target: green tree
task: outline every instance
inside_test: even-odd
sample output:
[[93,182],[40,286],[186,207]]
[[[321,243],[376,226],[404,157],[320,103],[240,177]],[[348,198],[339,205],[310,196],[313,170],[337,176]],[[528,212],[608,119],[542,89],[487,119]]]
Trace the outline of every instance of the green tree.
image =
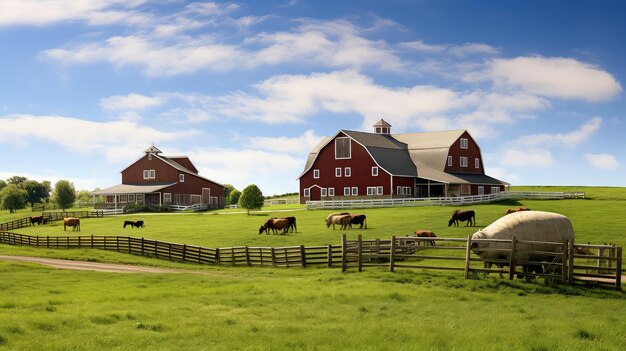
[[90,191],[86,190],[81,190],[77,192],[76,201],[80,203],[88,203],[92,201],[92,199]]
[[73,184],[67,180],[59,180],[55,185],[52,197],[54,202],[64,210],[72,206],[76,199],[76,191]]
[[42,202],[42,200],[49,198],[50,194],[49,182],[47,181],[40,183],[34,180],[27,180],[20,184],[21,189],[22,188],[27,192],[28,196],[28,201],[32,207],[36,203]]
[[251,209],[261,209],[264,203],[264,197],[260,189],[256,185],[252,184],[246,187],[242,192],[238,202],[238,207],[247,209],[248,216]]
[[10,213],[13,213],[15,210],[24,208],[27,202],[28,195],[26,191],[20,188],[14,184],[9,184],[0,191],[0,204],[3,209],[9,209]]
[[239,199],[241,195],[241,193],[239,190],[235,189],[230,193],[230,197],[228,202],[227,203],[231,205],[239,204],[238,203]]
[[2,190],[5,186],[6,188],[7,184],[4,180],[0,180],[0,190]]
[[8,177],[7,181],[9,184],[13,184],[19,186],[28,180],[26,177],[20,176],[14,176],[9,178]]
[[224,184],[224,199],[226,204],[230,204],[230,195],[235,188],[233,185],[229,184]]

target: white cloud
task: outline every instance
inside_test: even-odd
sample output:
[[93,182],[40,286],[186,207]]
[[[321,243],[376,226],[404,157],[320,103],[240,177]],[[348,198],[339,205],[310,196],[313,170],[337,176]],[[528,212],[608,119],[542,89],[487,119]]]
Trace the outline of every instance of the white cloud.
[[514,142],[526,145],[536,146],[555,145],[569,147],[577,146],[586,141],[597,131],[598,131],[602,123],[602,119],[597,116],[581,125],[577,130],[567,133],[556,133],[554,134],[544,133],[525,136],[519,138]]
[[587,153],[583,155],[585,159],[591,166],[608,171],[616,169],[619,167],[619,163],[613,155],[607,153],[603,153],[595,154]]
[[279,152],[299,155],[300,157],[305,158],[308,153],[321,141],[323,137],[316,135],[313,130],[308,130],[300,136],[292,137],[256,137],[250,138],[246,144],[246,147],[255,150],[262,150],[274,152]]
[[127,18],[129,9],[136,8],[148,0],[86,0],[76,1],[54,0],[4,0],[0,2],[0,26],[19,25],[47,25],[58,22],[80,20],[102,24],[116,22]]
[[23,147],[35,141],[34,139],[56,143],[70,151],[80,153],[98,152],[106,156],[108,160],[125,160],[127,151],[141,149],[154,142],[168,141],[187,138],[198,133],[190,131],[181,131],[165,132],[129,121],[97,122],[68,117],[55,116],[12,115],[0,117],[0,128],[3,132],[0,138],[0,143],[22,146]]
[[528,168],[545,168],[551,166],[555,162],[550,151],[538,148],[530,149],[522,149],[512,148],[504,151],[501,156],[500,163],[505,166],[517,169]]
[[115,111],[142,111],[152,107],[158,106],[164,104],[163,98],[157,97],[151,97],[134,93],[126,95],[117,95],[101,99],[100,101],[100,105],[104,110]]
[[449,53],[453,55],[461,57],[469,55],[477,55],[481,54],[488,55],[495,55],[499,53],[498,49],[483,43],[468,43],[461,45],[451,46],[449,49]]
[[519,89],[530,94],[561,99],[575,99],[593,102],[612,100],[621,92],[622,88],[618,81],[609,73],[594,65],[567,58],[554,57],[550,58],[542,57],[519,57],[512,59],[495,59],[489,62],[487,71],[469,73],[464,77],[468,81],[492,80],[497,87]]

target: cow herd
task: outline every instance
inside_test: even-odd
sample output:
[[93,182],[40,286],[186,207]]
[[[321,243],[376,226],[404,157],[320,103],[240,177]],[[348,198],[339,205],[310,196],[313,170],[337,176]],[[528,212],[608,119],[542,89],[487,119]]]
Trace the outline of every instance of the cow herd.
[[[63,217],[63,223],[64,231],[67,231],[67,227],[72,227],[72,231],[80,231],[80,218],[72,217]],[[38,225],[44,225],[52,222],[52,218],[42,215],[38,216],[31,216],[29,220],[31,226]],[[132,221],[124,220],[123,228],[130,226],[134,228],[144,228],[144,220]]]

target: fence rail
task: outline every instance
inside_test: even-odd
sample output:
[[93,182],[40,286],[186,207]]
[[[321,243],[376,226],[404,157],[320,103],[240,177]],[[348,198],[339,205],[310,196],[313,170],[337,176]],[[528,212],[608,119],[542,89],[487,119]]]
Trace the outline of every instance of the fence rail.
[[585,198],[585,192],[519,192],[506,191],[498,193],[485,195],[462,196],[458,197],[416,198],[373,199],[342,200],[322,201],[306,201],[306,209],[341,209],[364,208],[416,206],[434,206],[455,205],[459,206],[464,205],[488,203],[506,200],[522,200],[526,199],[539,200],[547,200],[576,199]]

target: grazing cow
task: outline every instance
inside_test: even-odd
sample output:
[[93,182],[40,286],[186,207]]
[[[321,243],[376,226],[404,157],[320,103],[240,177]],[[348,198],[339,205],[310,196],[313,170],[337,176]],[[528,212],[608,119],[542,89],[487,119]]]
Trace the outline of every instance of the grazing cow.
[[[481,239],[511,239],[515,236],[518,240],[529,241],[559,243],[574,242],[574,232],[572,224],[568,218],[559,214],[540,211],[521,211],[502,217],[483,229],[472,235],[472,250],[485,261],[485,266],[497,260],[510,261],[510,251],[493,251],[493,249],[510,249],[512,244],[504,242],[481,242]],[[516,248],[516,259],[521,261],[550,262],[554,260],[558,262],[561,259],[559,255],[561,248],[555,245],[540,243],[530,243],[528,244],[518,244]],[[548,271],[549,265],[544,268],[539,264],[524,265],[524,273],[541,273]],[[498,262],[499,267],[506,265]]]
[[134,228],[134,227],[141,228],[139,227],[144,227],[144,222],[143,220],[135,221],[131,221],[126,220],[124,223],[123,228],[126,228],[127,225],[129,225]]
[[451,226],[454,222],[455,226],[458,226],[458,221],[467,221],[467,222],[466,226],[470,225],[474,226],[475,224],[475,211],[471,210],[455,210],[453,213],[448,225],[449,226]]
[[[436,234],[431,231],[427,230],[415,230],[412,236],[416,237],[425,238],[436,238]],[[429,244],[427,245],[435,246],[435,241],[433,240],[426,240],[425,243]]]
[[78,218],[64,218],[64,231],[66,231],[66,227],[69,226],[73,227],[73,230],[71,231],[80,231],[80,219]]
[[282,235],[286,235],[289,228],[289,220],[285,218],[271,218],[266,221],[264,225],[262,225],[259,229],[259,233],[257,234],[261,234],[265,231],[268,235],[271,228],[272,230],[275,234],[277,230],[283,230],[283,231]]
[[289,222],[289,227],[287,228],[291,229],[292,232],[297,232],[296,219],[296,217],[291,216],[289,217],[285,217]]
[[367,228],[367,223],[366,219],[367,219],[365,214],[358,214],[354,215],[355,214],[351,215],[352,219],[351,220],[351,224],[353,225],[360,224],[359,229],[362,229],[364,225],[366,230]]
[[352,217],[348,214],[341,214],[339,215],[331,216],[329,221],[327,221],[327,229],[331,225],[333,226],[333,230],[335,230],[335,225],[341,225],[340,229],[345,229],[350,228],[352,227],[351,223]]
[[40,216],[32,216],[30,219],[30,223],[33,227],[36,222],[39,225],[45,224],[47,223],[47,219],[42,215]]
[[507,209],[506,213],[507,215],[513,213],[523,211],[530,211],[530,208],[520,207],[516,209],[512,208]]
[[335,215],[336,216],[348,215],[350,213],[331,213],[333,214],[329,214],[325,219],[325,222],[327,226],[327,229],[332,223],[332,219]]

